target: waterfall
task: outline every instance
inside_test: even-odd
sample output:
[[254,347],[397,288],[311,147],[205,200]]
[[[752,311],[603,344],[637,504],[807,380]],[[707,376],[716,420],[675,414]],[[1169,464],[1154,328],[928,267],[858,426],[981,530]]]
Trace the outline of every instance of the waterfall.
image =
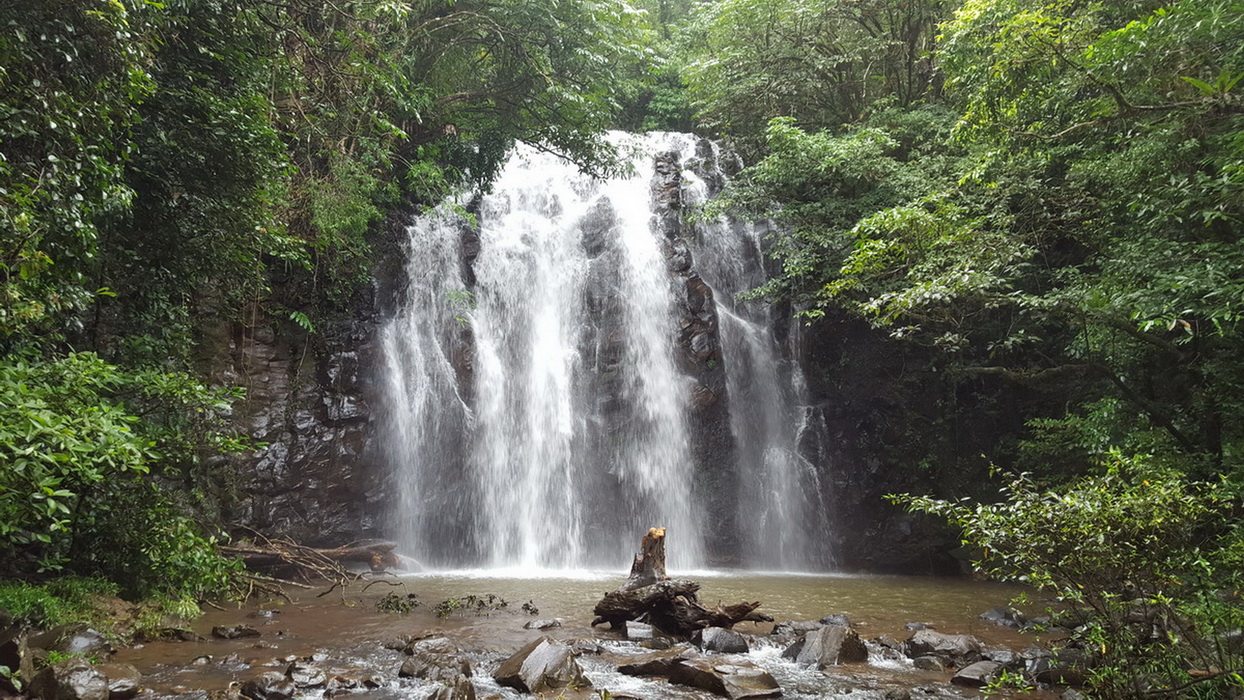
[[[427,566],[617,567],[628,560],[641,534],[654,524],[668,527],[671,569],[701,568],[729,541],[739,562],[781,568],[823,568],[829,559],[816,469],[797,452],[806,419],[800,375],[788,347],[793,338],[776,336],[765,306],[735,302],[733,295],[764,280],[758,228],[725,220],[686,226],[682,206],[705,201],[718,174],[714,147],[689,135],[655,134],[644,137],[610,136],[635,151],[631,175],[594,180],[553,155],[517,147],[489,192],[466,208],[442,207],[410,225],[406,285],[400,308],[383,332],[387,402],[384,425],[396,489],[393,528],[403,550]],[[663,202],[654,173],[654,154],[674,164]]]

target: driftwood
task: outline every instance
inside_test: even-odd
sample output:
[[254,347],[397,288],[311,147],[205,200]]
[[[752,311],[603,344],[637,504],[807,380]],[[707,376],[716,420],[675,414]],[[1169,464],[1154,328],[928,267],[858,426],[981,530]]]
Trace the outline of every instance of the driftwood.
[[624,626],[627,621],[645,622],[668,634],[684,638],[705,627],[730,627],[742,621],[771,622],[773,617],[755,611],[761,602],[744,602],[727,606],[719,605],[711,609],[699,604],[697,595],[701,585],[694,581],[667,578],[665,570],[664,528],[652,528],[643,539],[640,552],[636,555],[628,580],[615,591],[607,593],[595,607],[593,626],[608,623],[614,628]]
[[251,538],[221,547],[221,551],[241,558],[249,571],[246,577],[252,590],[271,594],[282,595],[279,585],[311,588],[310,581],[332,582],[330,588],[320,595],[325,595],[361,576],[346,570],[344,563],[366,563],[373,572],[382,572],[399,564],[395,552],[396,543],[379,541],[358,542],[335,548],[314,548],[299,544],[288,538],[271,538],[248,528]]

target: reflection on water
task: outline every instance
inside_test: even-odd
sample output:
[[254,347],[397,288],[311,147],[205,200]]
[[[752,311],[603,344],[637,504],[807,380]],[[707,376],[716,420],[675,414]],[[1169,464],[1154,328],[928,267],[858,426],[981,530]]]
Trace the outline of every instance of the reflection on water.
[[[216,689],[286,665],[279,659],[323,654],[322,665],[354,673],[373,672],[390,681],[390,686],[367,697],[423,697],[418,682],[397,679],[402,654],[381,647],[383,642],[396,636],[445,634],[466,650],[477,670],[474,680],[482,694],[514,695],[496,687],[488,676],[499,661],[541,634],[561,640],[595,640],[606,653],[580,659],[596,687],[647,697],[710,697],[696,691],[676,691],[662,681],[628,678],[613,670],[629,655],[640,651],[606,628],[591,628],[592,608],[604,593],[617,587],[626,577],[611,572],[461,571],[365,581],[318,598],[319,591],[307,591],[291,604],[280,601],[240,609],[208,612],[193,628],[208,639],[201,642],[159,642],[119,652],[116,661],[137,665],[160,696],[193,689]],[[977,619],[983,610],[1005,604],[1021,591],[1018,587],[956,579],[873,576],[768,574],[751,572],[699,571],[679,576],[701,582],[700,600],[707,605],[761,600],[761,610],[778,619],[818,619],[831,613],[846,613],[865,640],[887,635],[900,640],[911,634],[903,629],[907,622],[926,622],[947,633],[970,633],[992,643],[1020,650],[1037,640]],[[744,623],[735,628],[754,637],[749,660],[770,670],[783,685],[787,697],[834,697],[856,690],[927,685],[953,697],[947,674],[917,671],[903,660],[884,660],[874,655],[869,664],[843,666],[829,674],[802,669],[780,659],[781,647],[768,639],[770,623]],[[441,619],[431,612],[438,601],[470,595],[497,595],[509,602],[507,609],[484,614],[460,613]],[[415,593],[422,604],[408,616],[377,612],[375,602],[390,593]],[[228,641],[209,638],[213,625],[251,624],[261,631],[261,638]],[[563,627],[543,632],[522,629],[531,616],[520,609],[529,600],[538,610],[538,618],[560,618]],[[258,607],[281,611],[269,619],[246,617]],[[213,657],[202,666],[189,665],[196,657]]]

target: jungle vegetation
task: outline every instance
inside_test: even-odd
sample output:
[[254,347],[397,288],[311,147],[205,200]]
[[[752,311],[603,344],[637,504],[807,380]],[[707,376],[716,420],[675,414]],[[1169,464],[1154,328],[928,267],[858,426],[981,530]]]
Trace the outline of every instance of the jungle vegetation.
[[[234,565],[215,551],[219,524],[195,495],[220,489],[217,454],[247,447],[227,422],[234,390],[209,386],[196,362],[204,328],[247,316],[311,331],[346,306],[373,266],[378,224],[397,208],[434,205],[463,182],[487,183],[514,142],[532,142],[604,173],[612,155],[596,136],[605,128],[690,129],[722,139],[749,163],[714,209],[780,222],[770,247],[781,272],[753,296],[790,304],[809,325],[856,318],[921,357],[928,375],[959,393],[1011,386],[1042,397],[1023,425],[980,460],[929,450],[930,491],[895,500],[954,523],[988,575],[1028,582],[1057,598],[1076,624],[1074,642],[1093,656],[1092,688],[1101,696],[1237,692],[1242,688],[1241,520],[1244,426],[1244,4],[1237,0],[592,0],[166,0],[15,0],[0,12],[0,557],[32,580],[63,574],[102,577],[129,594],[193,599],[227,591]],[[981,478],[969,493],[944,476],[966,471]]]

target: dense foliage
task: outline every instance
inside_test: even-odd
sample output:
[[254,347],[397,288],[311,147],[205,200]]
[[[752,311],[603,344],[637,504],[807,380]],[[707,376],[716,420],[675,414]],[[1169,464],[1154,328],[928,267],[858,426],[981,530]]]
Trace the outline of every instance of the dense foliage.
[[[1028,424],[997,435],[991,453],[971,473],[969,456],[929,449],[936,437],[890,447],[896,459],[918,464],[940,493],[898,500],[953,522],[990,576],[1028,581],[1058,596],[1080,626],[1073,641],[1095,660],[1094,692],[1106,697],[1183,692],[1227,693],[1222,684],[1237,685],[1244,662],[1228,639],[1241,622],[1238,536],[1244,438],[1242,303],[1244,194],[1244,5],[1236,0],[1102,0],[1036,3],[1013,0],[916,1],[723,0],[702,5],[682,31],[686,83],[701,120],[756,156],[719,205],[785,224],[771,242],[782,273],[755,295],[793,301],[809,324],[849,316],[865,320],[921,361],[928,393],[945,390],[981,411],[1022,400]],[[1016,475],[1002,492],[991,494],[984,470],[990,460]],[[914,411],[920,396],[910,395],[891,410]]]
[[378,223],[396,207],[433,205],[465,183],[487,183],[510,146],[520,140],[566,154],[591,169],[609,169],[611,153],[599,136],[620,109],[617,95],[647,81],[642,13],[616,0],[504,0],[280,2],[229,0],[14,0],[0,9],[0,506],[0,554],[12,574],[38,578],[60,573],[103,576],[128,593],[194,598],[227,594],[234,565],[217,554],[212,516],[230,481],[212,456],[242,444],[223,430],[233,392],[212,390],[195,380],[197,349],[221,322],[284,323],[305,333],[346,306],[374,263]]

